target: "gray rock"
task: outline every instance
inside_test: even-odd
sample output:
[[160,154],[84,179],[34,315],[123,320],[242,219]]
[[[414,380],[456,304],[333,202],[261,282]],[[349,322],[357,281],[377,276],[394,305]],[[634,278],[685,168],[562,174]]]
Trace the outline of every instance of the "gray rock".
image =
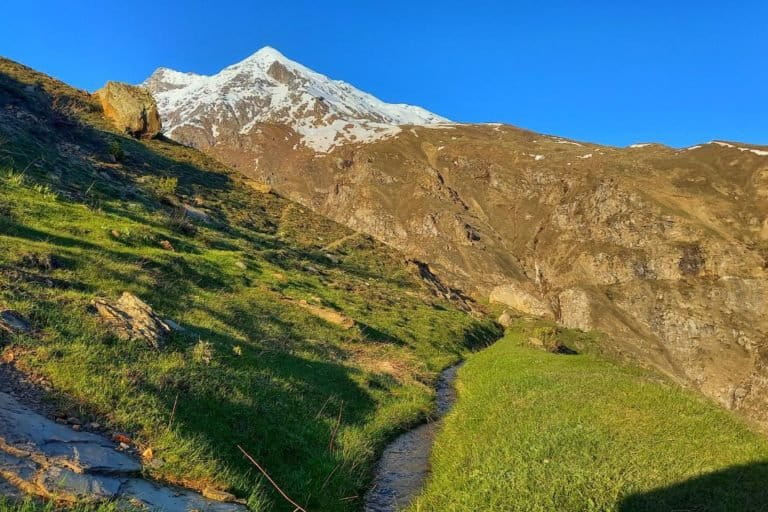
[[68,426],[59,424],[33,411],[8,394],[0,392],[0,495],[21,496],[21,492],[64,501],[112,501],[143,504],[150,510],[173,512],[187,512],[193,510],[216,512],[248,512],[242,503],[225,503],[182,488],[161,485],[138,477],[141,467],[137,461],[115,450],[111,441],[99,435],[74,431]]
[[155,483],[139,479],[129,479],[121,491],[121,497],[130,498],[138,501],[151,510],[161,510],[169,512],[185,512],[193,510],[199,510],[209,512],[244,512],[248,510],[244,505],[237,503],[226,503],[207,499],[198,494],[191,491],[162,486]]
[[135,473],[141,470],[140,464],[127,456],[114,450],[114,444],[105,438],[91,433],[75,431],[68,427],[54,422],[22,405],[11,396],[5,393],[0,393],[0,440],[4,444],[20,451],[29,453],[33,459],[44,460],[53,460],[76,471],[95,471],[115,473]]
[[57,496],[65,496],[72,500],[102,500],[116,498],[125,480],[103,475],[81,474],[53,465],[43,472],[37,481],[38,485],[50,495]]
[[182,207],[186,216],[200,222],[209,223],[210,219],[209,215],[205,211],[201,209],[187,204],[183,204]]
[[144,340],[157,349],[161,348],[163,340],[173,329],[153,311],[150,306],[134,295],[128,292],[124,292],[116,302],[112,302],[101,299],[94,300],[93,304],[99,314],[114,330],[120,338],[128,340]]

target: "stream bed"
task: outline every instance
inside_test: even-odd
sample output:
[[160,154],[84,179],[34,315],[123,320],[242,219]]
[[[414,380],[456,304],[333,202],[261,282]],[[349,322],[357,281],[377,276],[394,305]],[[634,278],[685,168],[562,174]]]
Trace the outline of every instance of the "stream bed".
[[430,473],[429,460],[433,443],[439,424],[439,420],[450,410],[456,399],[454,383],[460,363],[443,370],[438,380],[436,390],[436,411],[426,422],[400,435],[386,447],[375,469],[373,484],[370,490],[365,494],[364,512],[395,512],[408,506],[422,489]]

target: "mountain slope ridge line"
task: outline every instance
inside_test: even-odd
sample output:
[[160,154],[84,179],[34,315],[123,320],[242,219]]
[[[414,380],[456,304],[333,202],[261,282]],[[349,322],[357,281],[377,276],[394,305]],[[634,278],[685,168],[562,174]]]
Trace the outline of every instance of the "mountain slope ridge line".
[[[261,121],[259,115],[272,98],[238,102],[241,119],[230,118],[223,126],[217,112],[180,90],[182,108],[163,102],[163,84],[149,80],[145,83],[159,99],[162,117],[174,125],[173,139],[204,151],[293,200],[359,232],[363,232],[405,253],[410,259],[424,262],[452,288],[464,290],[481,301],[491,300],[526,313],[554,319],[567,326],[606,332],[614,355],[650,365],[768,428],[768,353],[762,348],[768,327],[768,146],[716,141],[678,150],[660,144],[644,143],[621,148],[574,141],[499,124],[488,125],[427,123],[371,139],[341,138],[318,151],[304,144],[296,125],[304,120],[305,103],[288,106],[283,120]],[[290,73],[275,73],[301,91],[303,80],[292,81]]]

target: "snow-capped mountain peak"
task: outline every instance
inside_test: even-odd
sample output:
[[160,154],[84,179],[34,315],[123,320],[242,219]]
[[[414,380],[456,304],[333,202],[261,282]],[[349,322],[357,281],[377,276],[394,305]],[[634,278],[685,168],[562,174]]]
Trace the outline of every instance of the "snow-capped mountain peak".
[[213,146],[225,126],[230,134],[235,127],[239,135],[246,136],[261,124],[280,124],[288,127],[299,135],[303,144],[319,152],[326,152],[338,145],[354,142],[367,142],[397,134],[401,125],[425,125],[447,123],[448,120],[416,106],[387,103],[344,82],[331,79],[289,59],[273,48],[265,47],[243,60],[211,76],[180,72],[160,67],[143,83],[155,96],[167,135],[186,142],[204,140]]

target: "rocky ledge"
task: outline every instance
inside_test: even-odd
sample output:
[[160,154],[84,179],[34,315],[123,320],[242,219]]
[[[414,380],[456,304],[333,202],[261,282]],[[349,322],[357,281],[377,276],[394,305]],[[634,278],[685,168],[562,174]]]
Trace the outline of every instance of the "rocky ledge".
[[0,392],[0,489],[12,486],[28,494],[69,502],[82,501],[119,501],[153,510],[180,512],[193,510],[217,512],[246,512],[247,508],[242,503],[214,501],[189,490],[163,485],[141,478],[141,464],[131,457],[118,451],[113,443],[104,437],[89,432],[79,432],[51,420],[35,412],[8,394]]

